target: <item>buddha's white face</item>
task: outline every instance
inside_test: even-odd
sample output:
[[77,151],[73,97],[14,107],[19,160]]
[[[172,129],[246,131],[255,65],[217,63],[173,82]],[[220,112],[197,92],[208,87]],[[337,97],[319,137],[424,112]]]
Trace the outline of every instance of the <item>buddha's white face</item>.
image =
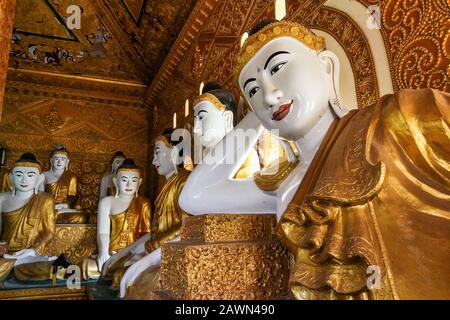
[[219,110],[210,101],[202,101],[195,106],[194,107],[194,126],[193,133],[199,136],[202,147],[211,148],[221,141],[230,130],[233,129],[233,113],[228,110]]
[[171,156],[172,148],[168,148],[162,141],[156,141],[155,145],[154,154],[153,160],[152,163],[155,167],[157,170],[158,174],[162,176],[166,176],[170,174],[170,173],[174,171],[174,167],[171,160]]
[[332,85],[332,69],[328,63],[321,59],[318,53],[312,50],[296,39],[289,37],[280,37],[269,42],[257,52],[245,66],[239,76],[239,85],[250,105],[263,125],[268,129],[278,129],[281,137],[291,140],[297,140],[305,135],[319,120],[329,108],[328,102],[331,95]]
[[139,173],[138,172],[134,172],[122,171],[118,172],[116,176],[119,193],[119,195],[135,195],[137,192],[139,188],[140,184],[142,180]]
[[39,172],[38,168],[26,167],[15,167],[12,171],[12,180],[14,187],[16,191],[27,192],[32,191],[43,181],[43,176]]
[[126,158],[121,157],[118,157],[114,158],[111,165],[112,167],[112,172],[115,173],[116,173],[118,168],[122,165],[125,159]]
[[51,157],[50,161],[52,169],[57,170],[65,170],[67,167],[69,162],[69,158],[65,155],[61,154],[56,154]]

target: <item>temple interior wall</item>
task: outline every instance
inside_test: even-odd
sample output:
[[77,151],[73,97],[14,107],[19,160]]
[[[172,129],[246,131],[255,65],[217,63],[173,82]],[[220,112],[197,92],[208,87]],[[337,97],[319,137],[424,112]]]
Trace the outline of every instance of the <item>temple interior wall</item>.
[[[6,164],[10,168],[14,161],[24,152],[33,152],[44,165],[44,170],[48,170],[51,150],[58,144],[64,144],[70,152],[70,170],[79,176],[80,196],[80,205],[90,213],[95,212],[98,204],[99,190],[101,177],[110,170],[110,161],[113,154],[119,150],[123,151],[127,157],[133,158],[147,176],[148,153],[148,131],[147,110],[140,108],[89,102],[71,99],[53,98],[52,94],[35,96],[30,84],[29,89],[21,89],[7,84],[3,109],[3,113],[0,124],[0,141],[7,150]],[[141,188],[142,193],[146,193],[146,182]]]

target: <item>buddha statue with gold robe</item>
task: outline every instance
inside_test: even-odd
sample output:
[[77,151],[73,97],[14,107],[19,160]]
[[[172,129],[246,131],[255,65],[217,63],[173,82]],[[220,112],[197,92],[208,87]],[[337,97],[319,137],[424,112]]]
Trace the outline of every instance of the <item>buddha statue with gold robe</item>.
[[[289,286],[297,299],[450,299],[450,293],[450,200],[450,142],[449,138],[450,94],[430,89],[404,90],[384,96],[374,106],[349,112],[342,102],[339,91],[339,61],[336,55],[325,48],[325,40],[299,24],[286,21],[264,21],[252,29],[238,56],[235,65],[235,75],[241,90],[254,112],[247,115],[237,127],[248,132],[249,140],[254,142],[262,129],[277,130],[279,137],[294,142],[295,152],[289,152],[289,162],[278,164],[278,169],[268,174],[260,173],[251,181],[230,181],[229,176],[240,164],[251,144],[244,150],[226,150],[237,153],[239,161],[233,166],[201,163],[190,176],[180,197],[180,206],[190,213],[214,212],[231,213],[276,212],[278,217],[277,235],[294,257]],[[237,133],[231,132],[226,139],[236,139]]]
[[102,271],[102,275],[107,278],[114,277],[113,285],[114,289],[120,282],[120,296],[125,297],[127,285],[135,283],[131,291],[131,298],[145,299],[146,295],[159,288],[159,276],[160,246],[166,242],[178,240],[181,227],[182,217],[187,214],[178,206],[178,198],[188,176],[188,171],[179,167],[173,158],[175,153],[179,152],[176,146],[180,141],[171,140],[174,129],[165,129],[161,136],[155,138],[155,145],[153,163],[159,175],[163,176],[167,179],[155,202],[155,210],[153,215],[150,233],[140,239],[134,244],[114,255],[106,264]]
[[41,172],[41,164],[32,153],[25,153],[14,164],[12,171],[13,191],[0,193],[0,230],[1,240],[7,243],[8,252],[0,261],[0,280],[4,280],[14,267],[16,277],[21,280],[48,280],[51,275],[51,263],[57,257],[49,257],[44,255],[46,246],[53,236],[55,231],[56,215],[53,198],[50,194],[37,191],[44,178]]
[[100,199],[101,199],[107,196],[114,196],[116,193],[116,189],[113,182],[113,178],[115,177],[117,173],[117,169],[121,166],[126,158],[123,152],[121,151],[117,151],[111,160],[111,170],[110,174],[108,174],[102,177],[100,188]]
[[80,207],[77,203],[79,195],[78,184],[78,179],[76,175],[69,171],[69,164],[70,160],[68,150],[62,145],[58,146],[52,151],[50,161],[50,170],[44,172],[45,178],[44,185],[45,191],[52,195],[55,200],[55,208],[58,213],[58,222],[79,223],[85,223],[87,219],[86,215],[82,212]]
[[151,204],[147,198],[138,195],[139,187],[143,180],[141,172],[132,159],[126,159],[118,169],[115,177],[113,177],[113,182],[117,191],[115,195],[102,198],[99,203],[98,210],[97,237],[99,250],[98,261],[98,265],[100,270],[105,262],[113,255],[131,245],[144,235],[150,232],[150,228],[152,216],[151,211]]

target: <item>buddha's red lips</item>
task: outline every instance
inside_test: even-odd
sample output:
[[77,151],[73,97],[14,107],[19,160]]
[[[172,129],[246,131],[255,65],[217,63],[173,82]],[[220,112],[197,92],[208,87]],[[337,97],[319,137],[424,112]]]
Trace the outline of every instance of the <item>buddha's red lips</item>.
[[293,102],[292,100],[290,103],[288,103],[281,105],[277,111],[272,115],[272,120],[277,121],[279,121],[286,117],[287,115],[290,111],[291,106]]

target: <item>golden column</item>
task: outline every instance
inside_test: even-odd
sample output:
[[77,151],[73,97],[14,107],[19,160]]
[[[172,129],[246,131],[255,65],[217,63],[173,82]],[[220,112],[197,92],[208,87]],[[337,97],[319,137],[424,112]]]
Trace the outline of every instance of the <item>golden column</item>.
[[1,116],[3,107],[3,100],[6,81],[7,72],[12,30],[14,22],[14,18],[16,5],[16,0],[0,0],[0,63],[0,120]]

